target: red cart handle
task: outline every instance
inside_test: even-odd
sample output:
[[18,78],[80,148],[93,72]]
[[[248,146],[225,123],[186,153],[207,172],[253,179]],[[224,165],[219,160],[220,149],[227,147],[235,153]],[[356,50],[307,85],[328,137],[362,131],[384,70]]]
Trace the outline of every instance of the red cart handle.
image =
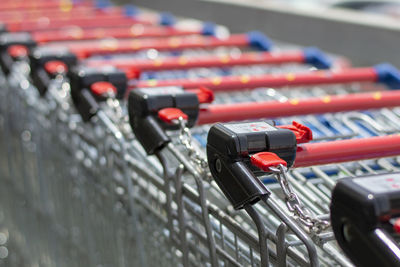
[[86,63],[90,66],[112,65],[120,69],[131,71],[131,69],[135,69],[138,71],[156,71],[176,69],[183,69],[198,68],[202,67],[207,68],[218,67],[268,64],[302,63],[308,63],[320,68],[329,68],[331,64],[330,60],[322,52],[315,48],[308,48],[303,51],[275,52],[244,53],[236,56],[227,54],[218,56],[212,55],[211,56],[187,57],[183,56],[179,57],[172,57],[161,59],[157,59],[151,60],[147,59],[129,60],[123,59],[97,60],[89,61]]
[[[98,39],[110,37],[117,38],[135,38],[158,37],[179,36],[197,34],[202,34],[202,29],[196,30],[179,30],[172,27],[152,26],[148,26],[140,24],[135,24],[131,26],[107,28],[95,28],[67,27],[62,29],[47,31],[41,31],[32,33],[33,39],[38,43],[44,43],[56,41],[62,41],[85,40]],[[119,68],[119,65],[112,62],[107,65],[111,64]],[[102,64],[95,64],[98,65],[105,65],[106,63]],[[124,69],[128,68],[120,68]]]
[[138,23],[150,25],[154,23],[153,22],[140,20],[135,17],[127,17],[120,14],[109,14],[105,13],[103,14],[98,14],[90,16],[91,15],[80,18],[57,18],[52,20],[44,18],[34,19],[30,21],[25,20],[21,22],[13,22],[7,23],[7,29],[12,32],[19,31],[31,32],[32,31],[43,30],[56,29],[72,25],[80,27],[86,27],[86,28],[103,26],[101,27],[128,26],[134,23]]
[[197,124],[199,125],[212,123],[245,120],[250,119],[273,118],[300,115],[319,114],[333,112],[338,112],[373,109],[387,107],[387,108],[400,106],[400,91],[385,91],[369,93],[362,93],[334,96],[327,96],[314,98],[300,99],[294,99],[284,102],[277,101],[259,102],[209,105],[201,109]]
[[76,17],[95,14],[97,13],[101,13],[102,11],[89,6],[80,6],[64,5],[57,9],[34,9],[22,10],[0,11],[0,20],[4,23],[17,22],[21,22],[25,20],[32,20],[41,18],[45,17],[49,19],[60,18]]
[[336,163],[385,157],[396,156],[400,156],[400,135],[390,135],[388,136],[364,138],[316,143],[304,144],[298,146],[294,167],[307,167],[311,166]]
[[102,15],[117,15],[123,17],[133,17],[144,24],[153,24],[172,25],[174,21],[173,15],[162,13],[158,14],[154,13],[141,13],[138,9],[131,5],[127,5],[123,7],[115,7],[111,6],[97,7],[89,5],[74,5],[67,1],[57,8],[43,9],[34,9],[18,10],[0,11],[0,15],[1,21],[9,23],[14,22],[34,21],[39,19],[60,20],[67,19],[72,20],[75,18]]
[[135,39],[123,40],[105,40],[101,42],[97,41],[90,41],[79,43],[73,42],[62,45],[69,48],[69,50],[77,55],[81,58],[85,58],[95,54],[120,53],[134,52],[142,50],[152,49],[161,50],[175,50],[201,48],[214,48],[224,46],[252,46],[264,50],[268,50],[271,45],[268,40],[267,37],[256,32],[252,32],[245,34],[240,34],[232,35],[225,39],[221,39],[214,37],[194,35],[196,36],[177,37],[165,38],[143,39],[139,40]]
[[136,82],[135,87],[171,86],[178,85],[187,88],[195,88],[200,86],[204,86],[214,91],[232,91],[246,89],[251,89],[263,87],[271,87],[275,88],[289,86],[303,86],[312,85],[335,84],[361,82],[381,82],[394,89],[400,89],[400,74],[398,70],[389,64],[381,64],[373,67],[365,68],[352,68],[334,71],[316,71],[304,73],[293,73],[274,75],[269,74],[253,76],[246,75],[240,76],[234,76],[207,78],[185,79],[165,80],[159,81],[153,80]]
[[78,5],[80,6],[85,5],[90,5],[87,3],[83,3],[75,4],[71,2],[73,1],[8,1],[10,2],[1,3],[0,6],[0,11],[20,10],[39,9],[59,9],[66,5],[73,5],[71,6]]

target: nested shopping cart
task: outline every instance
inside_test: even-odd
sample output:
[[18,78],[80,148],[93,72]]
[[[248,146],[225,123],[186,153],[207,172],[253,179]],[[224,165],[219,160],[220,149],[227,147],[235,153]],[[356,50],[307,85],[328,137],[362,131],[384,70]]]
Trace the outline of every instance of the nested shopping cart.
[[[328,68],[332,64],[316,49],[300,51],[280,45],[280,51],[250,53],[253,48],[270,50],[269,40],[258,33],[213,37],[195,35],[205,31],[201,23],[182,31],[175,27],[143,26],[142,37],[159,36],[146,31],[176,32],[172,38],[125,40],[130,36],[104,31],[105,35],[116,38],[92,42],[100,36],[89,30],[93,24],[84,22],[78,38],[56,35],[56,28],[69,24],[55,21],[55,31],[39,36],[42,30],[27,24],[23,30],[32,32],[27,36],[4,34],[2,45],[2,64],[7,83],[2,92],[3,139],[2,162],[7,165],[1,197],[9,234],[16,237],[16,247],[23,247],[22,255],[31,262],[46,266],[96,266],[151,266],[156,264],[192,266],[325,265],[353,265],[337,244],[330,225],[330,196],[334,186],[331,217],[336,238],[356,264],[360,256],[350,248],[367,251],[363,244],[376,244],[379,239],[372,239],[347,247],[338,234],[343,230],[341,218],[347,219],[345,241],[353,241],[351,237],[378,228],[377,236],[391,240],[386,233],[396,225],[396,179],[392,173],[398,169],[398,93],[381,87],[398,88],[399,76],[397,70],[387,64],[374,67],[305,72],[311,68]],[[373,214],[387,217],[377,225],[364,227],[365,214],[334,207],[347,204],[357,212],[367,206],[345,194],[350,189],[364,196],[363,186],[373,196],[393,194],[387,209]],[[117,21],[121,19],[120,10],[100,1],[105,16]],[[389,266],[395,259],[384,249],[378,252]],[[93,10],[85,3],[70,6],[71,13],[76,8]],[[377,189],[381,180],[395,189]],[[125,19],[115,24],[124,27]],[[159,20],[149,15],[152,23]],[[361,228],[354,232],[354,223]],[[208,124],[230,121],[234,123]]]
[[[226,126],[217,133],[211,131],[208,136],[208,160],[215,179],[235,208],[239,209],[244,207],[256,223],[260,240],[261,260],[263,265],[270,261],[274,263],[286,264],[288,255],[295,258],[293,264],[330,265],[334,264],[349,265],[349,261],[340,255],[340,250],[331,242],[334,238],[331,231],[321,231],[329,226],[329,214],[320,214],[316,217],[311,217],[306,210],[300,209],[302,201],[311,206],[314,212],[329,211],[329,194],[337,178],[331,179],[329,175],[352,175],[351,171],[341,173],[343,166],[327,167],[328,176],[316,166],[307,175],[294,171],[302,180],[293,182],[296,188],[306,200],[300,201],[290,186],[288,174],[282,172],[278,180],[282,182],[284,196],[278,183],[267,185],[274,189],[274,197],[266,198],[270,193],[246,167],[250,160],[248,155],[274,147],[293,162],[296,146],[292,133],[287,139],[278,135],[271,137],[277,144],[268,143],[265,132],[276,131],[274,127],[264,122],[243,122]],[[305,121],[311,128],[321,129],[325,122],[329,122],[336,126],[325,125],[325,133],[335,129],[335,133],[318,139],[333,139],[386,134],[397,129],[389,127],[388,129],[376,122],[384,118],[395,120],[388,125],[395,125],[396,118],[387,110],[382,110],[383,114],[379,113],[368,114],[356,112],[345,113],[340,111],[354,111],[374,108],[377,101],[383,101],[386,93],[394,97],[398,92],[393,91],[366,93],[355,93],[339,96],[326,96],[304,99],[294,99],[285,102],[275,101],[252,103],[219,104],[214,111],[212,104],[199,108],[195,99],[200,97],[176,87],[165,87],[160,89],[158,94],[148,89],[138,89],[131,92],[129,106],[132,127],[137,137],[150,154],[160,154],[162,150],[173,155],[183,164],[189,164],[187,157],[193,163],[186,168],[200,179],[202,171],[207,163],[202,157],[204,151],[197,149],[206,143],[203,137],[208,127],[193,130],[198,143],[192,139],[185,126],[194,124],[194,117],[209,113],[211,118],[216,115],[214,122],[225,119],[217,115],[227,116],[227,120],[236,120],[294,115],[289,107],[296,107],[298,115],[317,114],[327,112],[342,112],[335,119],[312,118],[316,126],[311,127],[310,118],[295,117],[297,121]],[[317,165],[398,155],[398,136],[368,138],[363,140],[352,140],[336,141],[305,145],[298,149],[296,159],[296,167],[307,167]],[[298,123],[281,128],[293,130],[299,142],[310,141],[310,129]],[[375,167],[370,167],[364,162],[350,163],[351,169],[359,172],[365,168],[359,175],[366,175],[364,170],[372,171],[383,168],[372,161],[368,161]],[[327,189],[318,188],[310,181],[320,176],[330,185]],[[296,238],[291,237],[295,250],[288,249],[290,243],[285,243],[285,235],[288,226]],[[260,199],[266,201],[268,208],[255,211],[250,205]],[[302,226],[309,230],[304,232],[288,214],[282,211],[288,209],[294,213]],[[174,141],[165,131],[171,128],[171,124],[180,130]],[[234,95],[228,100],[229,95],[223,94],[223,101],[238,102],[238,95]],[[159,155],[166,171],[171,168],[164,156]],[[279,226],[284,227],[279,243],[276,236]],[[316,78],[325,77],[334,78],[336,74],[330,75],[316,74]],[[269,242],[273,252],[269,253],[265,241],[267,237]],[[273,212],[277,216],[275,225],[270,222]],[[270,99],[274,97],[270,89],[264,89]],[[287,209],[284,202],[275,202],[278,198],[287,199]],[[386,166],[395,170],[396,161]],[[216,160],[216,156],[211,154],[219,154],[221,161]],[[271,179],[264,178],[265,183],[271,183]],[[327,253],[321,260],[318,254]],[[183,155],[178,150],[184,146]],[[219,168],[222,176],[215,174]],[[301,258],[307,251],[309,257]],[[210,173],[202,173],[203,177],[207,177]],[[380,108],[392,106],[387,103]],[[275,169],[278,174],[283,170]],[[355,70],[343,70],[349,73]],[[266,158],[273,162],[275,158]],[[173,104],[169,108],[166,103]],[[214,153],[216,149],[223,151]],[[376,116],[374,121],[370,116]],[[202,124],[200,118],[197,124]],[[244,162],[239,164],[239,158]],[[246,175],[252,177],[247,180]],[[246,113],[251,110],[255,113]],[[246,134],[250,136],[247,141]],[[326,199],[325,203],[320,198]],[[357,105],[369,105],[363,107]]]

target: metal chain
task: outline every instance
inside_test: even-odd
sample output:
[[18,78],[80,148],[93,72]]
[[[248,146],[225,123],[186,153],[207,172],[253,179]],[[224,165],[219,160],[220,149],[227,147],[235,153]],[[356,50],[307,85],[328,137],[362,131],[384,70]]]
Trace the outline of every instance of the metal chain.
[[319,219],[312,215],[307,208],[303,206],[300,200],[297,195],[293,190],[288,180],[287,173],[287,169],[284,165],[280,164],[276,167],[270,167],[270,169],[276,176],[285,197],[286,204],[290,212],[294,213],[298,218],[301,223],[307,227],[310,231],[318,234],[322,231],[328,228],[330,224],[329,221]]
[[210,173],[206,170],[208,170],[208,163],[193,146],[192,142],[193,142],[191,133],[189,128],[187,127],[186,122],[182,117],[179,117],[178,123],[180,128],[179,139],[181,144],[187,149],[188,153],[189,156],[192,162],[196,165],[198,170],[204,178],[210,179],[211,177]]

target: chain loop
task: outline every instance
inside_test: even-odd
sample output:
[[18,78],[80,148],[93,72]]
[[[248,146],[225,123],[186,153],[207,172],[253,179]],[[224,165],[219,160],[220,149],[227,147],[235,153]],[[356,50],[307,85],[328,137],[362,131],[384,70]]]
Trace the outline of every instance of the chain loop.
[[329,222],[321,219],[317,218],[311,214],[307,208],[303,206],[300,200],[297,195],[292,188],[288,180],[287,173],[287,168],[281,164],[276,167],[270,167],[270,169],[276,176],[285,197],[286,207],[287,205],[288,210],[294,214],[304,226],[306,226],[310,231],[318,234],[319,233],[329,227]]
[[197,167],[198,171],[202,176],[208,180],[212,179],[208,171],[208,163],[193,146],[193,142],[191,133],[189,128],[187,127],[186,122],[182,117],[179,117],[178,123],[180,128],[179,138],[180,142],[186,149],[191,160]]

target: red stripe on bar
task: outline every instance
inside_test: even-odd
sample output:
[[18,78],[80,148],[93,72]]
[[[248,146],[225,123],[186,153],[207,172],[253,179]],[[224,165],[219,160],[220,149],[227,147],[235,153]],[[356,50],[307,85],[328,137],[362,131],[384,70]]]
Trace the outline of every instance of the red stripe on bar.
[[243,120],[250,119],[273,118],[287,116],[314,114],[319,114],[323,113],[348,111],[400,106],[400,91],[381,91],[383,92],[363,93],[335,96],[328,96],[315,98],[299,99],[292,99],[285,102],[276,101],[244,103],[209,105],[201,110],[197,124],[202,124]]
[[[73,27],[49,31],[42,31],[33,33],[33,39],[39,43],[44,43],[56,41],[88,40],[111,37],[118,38],[130,38],[135,37],[135,38],[158,37],[178,36],[196,34],[201,34],[200,30],[194,31],[196,30],[188,31],[178,30],[172,27],[151,26],[147,26],[140,24],[136,24],[126,27],[100,28],[83,29],[79,27]],[[107,64],[108,65],[112,64],[118,68],[118,64],[113,64],[112,62]],[[101,64],[95,64],[98,65],[105,65],[106,63]]]
[[213,48],[223,46],[249,46],[247,35],[243,34],[238,34],[236,35],[232,35],[228,38],[224,39],[219,39],[215,37],[201,36],[199,35],[183,37],[160,38],[135,40],[136,39],[122,40],[106,40],[102,42],[95,41],[91,42],[73,42],[62,45],[69,48],[71,51],[84,58],[94,54],[121,53],[132,52],[149,49],[164,50],[178,50],[183,49],[206,48]]
[[298,147],[294,167],[296,168],[327,164],[337,163],[370,159],[385,157],[396,156],[400,155],[400,135],[392,135],[388,136],[356,139],[345,140],[307,144],[303,144]]
[[[38,9],[55,9],[60,8],[67,3],[60,1],[38,1],[40,2],[34,1],[26,1],[28,2],[22,1],[12,1],[14,2],[9,2],[0,4],[0,10],[3,11],[15,10]],[[84,5],[88,5],[88,3],[82,3],[78,4],[73,4],[74,6],[76,5],[80,6]]]
[[232,91],[246,89],[251,89],[263,87],[269,87],[276,88],[288,86],[299,86],[312,85],[333,84],[359,82],[376,82],[378,78],[377,74],[374,68],[354,68],[335,71],[316,71],[305,73],[293,73],[273,75],[269,74],[253,76],[246,75],[240,76],[232,76],[208,78],[184,79],[167,80],[153,81],[140,81],[134,86],[138,88],[144,87],[161,86],[169,86],[178,85],[187,88],[194,88],[202,86],[206,87],[214,91]]
[[62,27],[68,26],[91,27],[97,27],[102,26],[106,27],[119,26],[128,26],[134,23],[149,24],[153,24],[152,22],[139,20],[135,18],[131,18],[125,17],[119,14],[110,14],[112,15],[104,14],[92,16],[86,16],[82,18],[62,18],[51,20],[44,17],[35,20],[29,21],[15,22],[7,23],[7,29],[12,32],[19,31],[28,31],[28,32],[46,29],[46,30],[55,29]]
[[[58,17],[62,17],[75,16],[73,17],[82,16],[86,16],[96,14],[101,14],[103,11],[96,9],[92,7],[86,6],[70,7],[66,6],[59,9],[36,9],[30,10],[0,11],[0,20],[4,23],[17,22],[21,22],[25,20],[31,20],[38,19],[42,17],[47,17],[45,18],[53,19]],[[120,15],[122,11],[118,11]],[[108,10],[107,13],[111,13]]]
[[146,59],[142,60],[123,60],[119,59],[103,60],[89,61],[88,65],[94,66],[105,65],[112,65],[120,69],[129,70],[132,68],[142,71],[155,71],[177,69],[184,69],[205,67],[209,68],[214,67],[219,67],[241,65],[273,64],[296,63],[304,63],[304,53],[301,51],[292,51],[294,52],[271,53],[267,52],[251,53],[244,53],[236,56],[230,55],[191,57],[186,57],[184,56],[150,60]]

